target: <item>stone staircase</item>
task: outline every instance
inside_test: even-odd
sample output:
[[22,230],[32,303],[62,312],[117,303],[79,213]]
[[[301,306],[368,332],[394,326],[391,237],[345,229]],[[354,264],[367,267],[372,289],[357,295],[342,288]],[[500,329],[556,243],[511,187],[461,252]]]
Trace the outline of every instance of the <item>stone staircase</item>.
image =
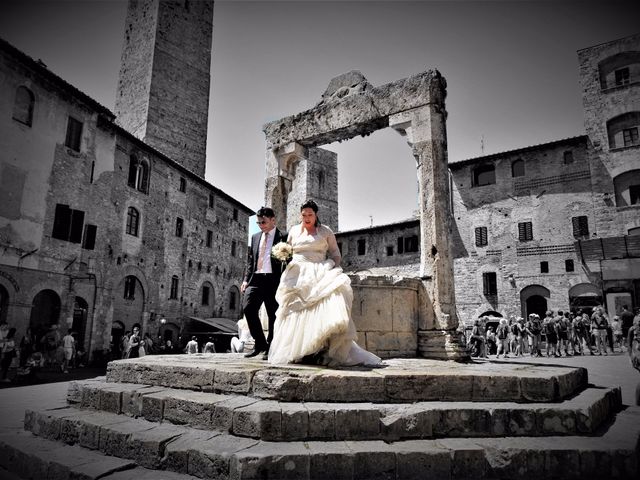
[[585,369],[527,364],[487,363],[464,364],[420,359],[388,359],[380,369],[332,369],[300,365],[278,368],[234,354],[153,356],[109,363],[106,377],[70,383],[67,408],[25,412],[25,433],[0,438],[0,466],[24,479],[140,479],[364,479],[571,478],[639,478],[640,408],[622,406],[619,388],[601,388],[588,384]]

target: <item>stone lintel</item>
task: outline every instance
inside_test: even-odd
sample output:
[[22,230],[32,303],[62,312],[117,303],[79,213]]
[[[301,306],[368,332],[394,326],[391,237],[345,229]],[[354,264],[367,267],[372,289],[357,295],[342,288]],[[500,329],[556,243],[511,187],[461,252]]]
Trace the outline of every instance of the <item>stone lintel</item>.
[[360,135],[364,136],[389,125],[388,116],[433,103],[443,104],[446,93],[446,82],[437,70],[429,70],[419,74],[351,95],[322,102],[315,107],[295,115],[271,122],[263,126],[268,148],[276,149],[291,142],[296,142],[305,146],[317,146],[351,138]]

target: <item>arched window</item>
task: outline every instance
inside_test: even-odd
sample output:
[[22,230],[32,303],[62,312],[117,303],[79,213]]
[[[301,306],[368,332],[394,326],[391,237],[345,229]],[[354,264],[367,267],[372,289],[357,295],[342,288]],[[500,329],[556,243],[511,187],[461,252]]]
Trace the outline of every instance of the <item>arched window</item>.
[[240,293],[237,287],[235,286],[231,286],[229,292],[229,311],[232,312],[239,312],[239,307]]
[[607,130],[610,149],[621,148],[635,146],[640,146],[640,140],[639,134],[640,126],[640,112],[629,112],[610,119],[607,123]]
[[137,280],[135,276],[130,275],[125,277],[124,286],[124,293],[123,298],[131,300],[135,299],[135,289]]
[[512,177],[520,177],[525,175],[525,165],[524,160],[520,159],[516,159],[518,160],[513,161],[511,165]]
[[496,183],[495,174],[495,167],[492,163],[487,165],[483,165],[476,167],[473,171],[473,186],[477,187]]
[[205,282],[202,287],[201,301],[201,305],[206,306],[213,306],[213,296],[214,290],[212,284],[209,282]]
[[139,212],[133,207],[129,207],[127,211],[127,218],[126,233],[133,236],[138,236],[139,230]]
[[601,88],[604,89],[619,87],[624,87],[640,80],[640,52],[636,51],[627,51],[612,56],[600,62],[598,66],[600,78]]
[[178,297],[178,292],[179,280],[178,276],[174,275],[171,279],[170,299],[177,299]]
[[32,126],[33,114],[35,99],[34,94],[27,88],[23,86],[17,87],[13,112],[13,119],[28,126]]
[[141,160],[135,155],[131,155],[130,159],[128,179],[128,185],[133,188],[144,193],[148,193],[148,188],[149,170],[148,165],[145,161]]
[[617,207],[635,205],[640,207],[640,169],[636,169],[625,172],[619,175],[614,178],[614,186]]

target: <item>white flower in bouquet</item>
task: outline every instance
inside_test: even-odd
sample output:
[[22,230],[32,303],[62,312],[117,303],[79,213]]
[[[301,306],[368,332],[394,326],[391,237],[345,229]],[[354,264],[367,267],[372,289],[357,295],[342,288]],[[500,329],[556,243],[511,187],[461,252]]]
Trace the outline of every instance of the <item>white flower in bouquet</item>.
[[285,242],[280,242],[271,248],[271,256],[278,260],[282,262],[286,262],[291,259],[293,254],[293,250],[291,245]]

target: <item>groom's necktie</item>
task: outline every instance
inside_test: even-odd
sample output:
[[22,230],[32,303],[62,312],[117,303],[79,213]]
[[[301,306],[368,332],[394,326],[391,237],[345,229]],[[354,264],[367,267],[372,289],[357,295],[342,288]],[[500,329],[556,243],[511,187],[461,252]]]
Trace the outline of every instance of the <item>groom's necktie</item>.
[[268,233],[264,233],[262,237],[262,241],[260,246],[257,267],[257,271],[261,271],[263,269],[264,259],[265,254],[268,241]]

